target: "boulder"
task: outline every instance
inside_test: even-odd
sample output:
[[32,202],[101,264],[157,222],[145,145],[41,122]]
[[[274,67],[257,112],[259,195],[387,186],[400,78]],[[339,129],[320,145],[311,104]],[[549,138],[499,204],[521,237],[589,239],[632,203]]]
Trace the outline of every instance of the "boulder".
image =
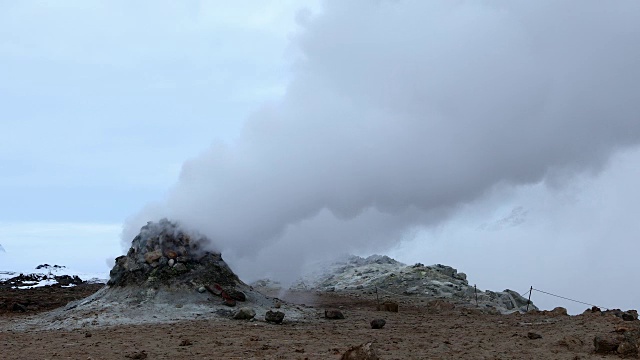
[[277,311],[272,311],[270,310],[266,312],[265,317],[265,321],[272,323],[278,324],[282,323],[283,320],[285,315],[283,312]]
[[237,301],[241,301],[242,302],[246,301],[246,295],[242,292],[234,288],[225,288],[224,291],[229,297]]
[[390,301],[386,301],[379,305],[377,310],[380,311],[398,312],[398,304],[394,302]]
[[387,322],[383,319],[375,319],[370,322],[370,324],[372,329],[379,329],[383,328],[386,323]]
[[247,320],[251,319],[255,317],[256,313],[252,308],[248,307],[242,307],[234,314],[233,318],[239,320]]
[[363,344],[349,348],[342,356],[339,360],[380,360],[375,349],[372,342],[367,343]]
[[343,314],[340,310],[335,309],[331,309],[329,310],[325,310],[325,311],[324,315],[326,319],[343,319],[345,318]]
[[610,334],[604,334],[595,336],[594,341],[595,352],[599,354],[605,354],[609,353],[616,352],[621,343],[624,341],[624,336],[618,334],[612,333],[614,334],[608,333]]
[[151,264],[156,261],[160,259],[162,256],[162,250],[158,249],[158,250],[151,251],[146,253],[144,257],[146,262],[149,264]]

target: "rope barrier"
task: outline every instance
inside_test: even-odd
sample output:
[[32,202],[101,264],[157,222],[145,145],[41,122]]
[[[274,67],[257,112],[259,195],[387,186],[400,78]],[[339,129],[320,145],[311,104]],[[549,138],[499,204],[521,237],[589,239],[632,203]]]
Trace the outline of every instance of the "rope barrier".
[[532,288],[531,289],[531,290],[540,292],[541,293],[552,296],[560,298],[566,300],[571,301],[582,304],[594,307],[594,306],[600,308],[607,310],[609,310],[609,308],[604,307],[577,300],[565,297],[547,292],[538,289]]

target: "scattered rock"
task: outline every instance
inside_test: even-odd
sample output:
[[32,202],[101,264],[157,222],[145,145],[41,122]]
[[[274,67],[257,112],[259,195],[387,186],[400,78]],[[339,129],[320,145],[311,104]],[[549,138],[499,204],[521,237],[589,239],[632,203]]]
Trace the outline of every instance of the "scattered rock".
[[194,344],[188,339],[184,339],[180,342],[179,346],[190,346]]
[[147,358],[147,354],[145,350],[140,350],[142,351],[135,351],[125,355],[126,358],[135,359],[145,359]]
[[324,315],[326,319],[343,319],[345,318],[343,314],[340,310],[335,309],[331,309],[329,310],[325,310],[325,311]]
[[248,307],[242,307],[244,308],[240,308],[234,315],[233,318],[239,320],[247,320],[251,319],[255,317],[256,313],[252,308]]
[[527,337],[530,339],[541,339],[542,337],[541,335],[533,332],[528,332]]
[[181,273],[179,272],[184,272],[188,270],[185,264],[183,263],[177,263],[172,267],[176,272]]
[[224,291],[230,298],[234,300],[243,302],[246,301],[246,295],[242,292],[236,289],[232,288],[225,288]]
[[638,314],[636,310],[633,310],[623,311],[619,309],[611,309],[603,312],[602,311],[602,315],[613,315],[622,319],[626,321],[631,321],[638,320]]
[[173,259],[169,259],[168,262],[168,266],[173,267],[175,264],[175,260]]
[[372,329],[379,329],[383,328],[386,323],[387,322],[383,319],[375,319],[370,322],[370,324]]
[[567,347],[569,350],[573,351],[581,347],[584,343],[581,339],[576,336],[572,335],[568,335],[559,340],[558,345]]
[[203,286],[202,286],[198,288],[198,292],[201,293],[203,293],[207,291],[205,287]]
[[265,321],[272,323],[280,324],[283,320],[285,315],[283,312],[277,311],[272,311],[270,310],[266,312],[265,317]]
[[85,332],[85,336],[86,338],[91,337],[92,337],[92,333],[90,332]]
[[394,312],[398,312],[398,304],[394,302],[390,301],[386,301],[379,305],[378,307],[378,311],[385,311]]
[[156,261],[160,259],[162,256],[162,250],[158,249],[158,250],[151,251],[146,253],[144,257],[146,262],[149,264],[151,264]]
[[223,304],[230,307],[235,307],[237,303],[236,302],[236,301],[230,298],[224,298],[223,300]]
[[594,341],[595,352],[599,354],[605,354],[617,351],[617,350],[620,345],[624,340],[624,336],[616,334],[605,334],[601,335],[595,336]]
[[349,348],[342,356],[340,359],[343,360],[378,360],[379,358],[375,349],[372,342],[367,343],[363,344]]

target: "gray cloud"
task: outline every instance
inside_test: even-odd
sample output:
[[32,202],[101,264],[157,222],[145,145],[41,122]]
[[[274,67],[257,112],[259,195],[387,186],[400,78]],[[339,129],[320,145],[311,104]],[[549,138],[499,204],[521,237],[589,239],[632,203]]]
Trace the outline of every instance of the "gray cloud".
[[545,182],[562,187],[577,173],[598,173],[616,151],[639,143],[640,48],[637,41],[640,31],[640,3],[633,1],[604,2],[512,1],[464,2],[374,1],[325,1],[322,14],[304,18],[303,29],[292,41],[299,58],[292,70],[292,79],[282,100],[267,104],[247,120],[240,138],[231,144],[219,143],[183,165],[181,176],[164,203],[136,215],[126,226],[123,240],[128,243],[144,221],[166,215],[207,234],[245,276],[289,274],[305,261],[338,252],[385,249],[423,226],[435,226],[462,206],[497,188]]

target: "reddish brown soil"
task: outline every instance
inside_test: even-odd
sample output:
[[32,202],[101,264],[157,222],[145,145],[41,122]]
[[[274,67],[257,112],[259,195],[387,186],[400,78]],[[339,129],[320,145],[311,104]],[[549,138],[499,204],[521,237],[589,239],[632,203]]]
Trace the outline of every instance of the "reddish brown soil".
[[[375,300],[332,294],[296,293],[288,299],[314,306],[318,315],[316,320],[305,322],[286,322],[278,326],[261,321],[209,320],[185,320],[174,324],[122,326],[64,331],[9,331],[0,333],[0,350],[3,359],[121,359],[134,358],[144,352],[149,359],[339,359],[341,354],[351,346],[374,340],[381,359],[586,359],[617,358],[617,355],[597,355],[593,353],[593,339],[595,335],[610,332],[621,326],[638,327],[638,321],[626,322],[614,316],[593,314],[575,316],[525,315],[489,315],[473,309],[456,308],[452,310],[440,312],[429,311],[424,302],[402,303],[398,313],[381,312],[375,311]],[[41,291],[60,303],[80,292],[79,288]],[[346,320],[326,320],[322,318],[324,308],[341,308]],[[370,329],[369,322],[376,318],[384,318],[387,323],[383,329],[377,330]],[[529,339],[529,331],[541,335],[541,339]],[[7,298],[17,293],[9,292],[2,295]],[[0,322],[9,315],[5,312],[0,317]],[[44,295],[35,298],[42,302]],[[11,314],[14,318],[23,314]]]
[[0,316],[21,316],[26,315],[21,311],[13,310],[15,304],[22,304],[26,309],[26,314],[32,314],[54,309],[66,305],[68,302],[84,298],[92,294],[105,285],[102,284],[83,284],[73,287],[62,287],[58,285],[41,287],[30,289],[22,289],[0,288]]

